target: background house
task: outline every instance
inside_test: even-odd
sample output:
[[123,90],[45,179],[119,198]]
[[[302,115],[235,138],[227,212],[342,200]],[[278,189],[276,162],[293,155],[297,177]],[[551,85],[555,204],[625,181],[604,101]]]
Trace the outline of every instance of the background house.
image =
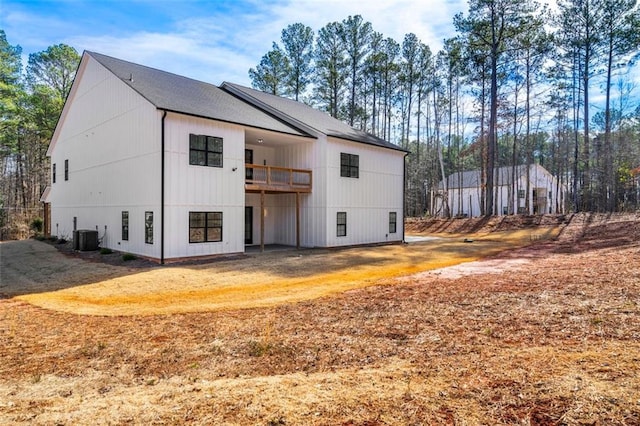
[[[496,215],[562,213],[566,200],[566,188],[542,166],[537,164],[503,167],[495,169],[494,175],[495,203],[498,208]],[[471,217],[482,216],[481,205],[481,194],[483,190],[480,170],[474,170],[451,174],[447,177],[446,181],[440,181],[436,190],[431,192],[434,215],[441,216],[446,216],[445,203],[448,203],[450,215],[454,217]]]
[[191,257],[243,252],[248,245],[280,244],[310,247],[326,247],[403,241],[403,185],[405,152],[395,145],[352,128],[304,104],[229,83],[216,86],[92,52],[85,52],[48,150],[52,166],[52,184],[43,199],[50,207],[51,234],[69,238],[75,229],[97,229],[103,246],[163,261]]

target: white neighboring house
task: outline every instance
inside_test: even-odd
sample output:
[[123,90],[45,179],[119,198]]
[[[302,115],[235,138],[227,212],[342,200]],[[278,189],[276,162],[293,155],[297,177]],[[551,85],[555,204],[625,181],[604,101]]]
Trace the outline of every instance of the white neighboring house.
[[76,229],[97,230],[103,247],[129,252],[162,262],[194,257],[243,252],[247,246],[273,244],[310,247],[326,247],[395,242],[404,240],[403,188],[405,152],[397,146],[349,126],[307,105],[230,83],[217,86],[96,53],[84,52],[72,87],[48,149],[52,167],[52,184],[42,197],[50,213],[48,226],[54,236],[70,238]]
[[[566,188],[542,166],[537,164],[512,167],[503,167],[495,169],[494,182],[494,198],[497,209],[497,215],[562,213],[564,209],[566,198]],[[450,215],[454,217],[475,217],[483,215],[480,205],[482,187],[480,170],[475,170],[452,174],[447,177],[446,191]],[[445,201],[444,181],[440,181],[437,190],[432,192],[432,204],[434,208],[434,215],[446,216]]]

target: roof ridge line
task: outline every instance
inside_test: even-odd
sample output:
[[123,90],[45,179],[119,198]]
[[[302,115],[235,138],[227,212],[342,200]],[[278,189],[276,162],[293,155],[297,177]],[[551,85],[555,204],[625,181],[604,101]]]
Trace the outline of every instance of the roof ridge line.
[[299,120],[268,104],[238,88],[239,85],[225,81],[218,87],[237,97],[243,101],[265,112],[266,112],[283,121],[288,125],[292,126],[310,136],[317,137],[319,133],[328,136],[323,132],[302,122]]

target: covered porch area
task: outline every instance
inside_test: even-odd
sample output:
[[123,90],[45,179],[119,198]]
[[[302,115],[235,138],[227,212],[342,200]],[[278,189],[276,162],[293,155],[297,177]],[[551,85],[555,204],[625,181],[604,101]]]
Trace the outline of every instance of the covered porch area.
[[301,198],[311,192],[311,170],[291,169],[276,167],[246,165],[247,173],[251,172],[251,178],[246,178],[245,189],[245,249],[258,246],[261,253],[265,250],[265,246],[275,247],[294,246],[299,249],[301,245]]
[[301,209],[312,192],[313,178],[311,169],[313,156],[313,138],[287,135],[256,129],[247,129],[245,135],[245,157],[244,166],[245,188],[245,249],[264,251],[266,246],[284,246],[301,248]]

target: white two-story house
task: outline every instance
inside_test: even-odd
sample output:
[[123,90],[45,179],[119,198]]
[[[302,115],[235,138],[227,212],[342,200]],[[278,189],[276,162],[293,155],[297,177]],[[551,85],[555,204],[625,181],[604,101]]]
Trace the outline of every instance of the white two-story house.
[[404,240],[403,189],[405,151],[393,144],[358,130],[304,104],[230,83],[217,86],[96,53],[84,51],[76,77],[48,149],[51,160],[52,184],[43,197],[50,211],[48,227],[54,236],[71,238],[75,229],[97,230],[102,246],[164,262],[187,258],[244,252],[247,246],[276,244],[300,247],[328,247],[397,242]]
[[[564,213],[566,201],[566,188],[556,177],[539,164],[532,164],[513,167],[502,167],[494,169],[494,200],[496,208],[495,215],[523,214],[527,215],[554,214]],[[439,216],[447,216],[447,207],[450,216],[459,217],[473,217],[482,216],[481,202],[483,187],[480,170],[474,170],[450,174],[445,181],[440,181],[436,190],[431,193],[434,210],[433,214]]]

